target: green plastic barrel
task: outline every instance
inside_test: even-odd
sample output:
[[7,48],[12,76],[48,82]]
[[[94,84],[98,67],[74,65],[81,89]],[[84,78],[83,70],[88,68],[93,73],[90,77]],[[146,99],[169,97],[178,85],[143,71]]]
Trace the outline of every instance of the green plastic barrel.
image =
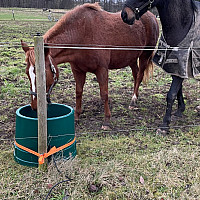
[[[74,110],[69,106],[61,104],[49,104],[47,110],[47,140],[48,150],[54,146],[58,148],[59,147],[68,143],[74,140],[75,135],[74,118]],[[17,143],[36,152],[38,151],[38,123],[37,112],[32,110],[30,105],[27,105],[20,108],[16,111],[16,128],[15,139]],[[14,157],[15,161],[22,165],[38,167],[38,157],[20,148],[14,144]],[[76,157],[76,141],[68,147],[54,154],[53,155],[56,160],[61,159],[68,159]],[[50,160],[50,158],[47,159]]]

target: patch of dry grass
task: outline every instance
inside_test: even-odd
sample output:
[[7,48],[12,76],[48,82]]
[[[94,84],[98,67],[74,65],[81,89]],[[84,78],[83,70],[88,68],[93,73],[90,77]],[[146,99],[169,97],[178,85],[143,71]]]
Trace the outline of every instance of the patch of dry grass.
[[[184,144],[184,140],[174,144],[174,138],[158,138],[149,134],[142,138],[142,134],[138,133],[129,137],[125,136],[85,137],[79,137],[77,146],[78,154],[75,159],[66,161],[62,160],[56,162],[61,174],[57,170],[53,162],[49,166],[47,173],[43,173],[34,168],[30,168],[16,164],[13,159],[13,151],[6,151],[1,155],[0,160],[2,164],[0,169],[1,179],[0,199],[44,199],[52,186],[57,183],[66,179],[65,174],[73,179],[69,182],[63,183],[53,189],[50,199],[61,199],[67,195],[72,199],[94,200],[105,199],[111,200],[118,199],[166,199],[170,200],[177,199],[200,199],[200,193],[199,185],[200,181],[200,161],[199,157],[200,151],[200,147],[197,145]],[[141,142],[145,144],[141,147]]]

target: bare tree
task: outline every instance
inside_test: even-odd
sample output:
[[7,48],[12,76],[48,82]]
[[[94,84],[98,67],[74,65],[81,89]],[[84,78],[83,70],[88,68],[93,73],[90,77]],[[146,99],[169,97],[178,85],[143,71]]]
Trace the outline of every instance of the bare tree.
[[87,2],[93,3],[96,2],[100,2],[100,4],[104,9],[105,10],[115,12],[121,10],[122,6],[122,2],[125,0],[42,0],[36,0],[32,1],[28,0],[0,0],[0,7],[23,7],[40,8],[57,9],[55,8],[67,9],[71,9],[77,5],[86,3]]

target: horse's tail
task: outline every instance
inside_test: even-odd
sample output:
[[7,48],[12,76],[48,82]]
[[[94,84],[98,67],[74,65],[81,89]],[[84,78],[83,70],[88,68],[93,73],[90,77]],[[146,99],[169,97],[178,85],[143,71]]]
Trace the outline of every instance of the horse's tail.
[[143,78],[142,82],[145,84],[147,84],[150,78],[153,77],[153,72],[154,66],[152,60],[152,59],[154,55],[154,50],[149,58],[148,57],[147,65],[146,69],[145,69]]

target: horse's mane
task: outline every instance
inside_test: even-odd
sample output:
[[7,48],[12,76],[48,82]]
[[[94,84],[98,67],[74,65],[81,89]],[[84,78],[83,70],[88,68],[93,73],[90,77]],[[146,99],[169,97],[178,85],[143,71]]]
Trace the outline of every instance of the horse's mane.
[[32,66],[35,66],[35,60],[34,49],[33,48],[31,49],[26,53],[26,57],[25,61],[28,62],[29,61]]
[[[81,10],[85,10],[89,9],[97,11],[102,11],[102,9],[98,2],[97,2],[93,4],[89,3],[84,3],[86,4],[76,6],[74,9],[67,11],[53,27],[47,31],[43,37],[45,41],[55,36],[59,30],[64,29],[64,27],[70,19],[71,18],[75,19],[76,16],[79,15],[79,14]],[[80,19],[80,16],[79,17]]]
[[98,2],[96,2],[92,4],[90,3],[85,3],[84,5],[80,6],[77,7],[89,8],[97,11],[103,10],[102,9]]

